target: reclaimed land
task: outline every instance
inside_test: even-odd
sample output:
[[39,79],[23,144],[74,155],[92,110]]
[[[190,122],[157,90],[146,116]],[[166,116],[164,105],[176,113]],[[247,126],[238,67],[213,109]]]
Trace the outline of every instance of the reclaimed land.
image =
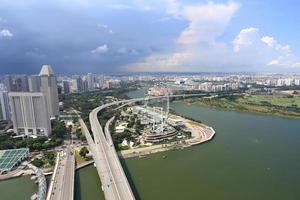
[[197,104],[226,110],[237,111],[251,112],[256,113],[268,114],[268,115],[285,117],[294,118],[300,118],[300,95],[273,94],[246,95],[244,94],[233,94],[231,95],[219,96],[212,98],[194,98],[183,100],[185,102],[189,104]]

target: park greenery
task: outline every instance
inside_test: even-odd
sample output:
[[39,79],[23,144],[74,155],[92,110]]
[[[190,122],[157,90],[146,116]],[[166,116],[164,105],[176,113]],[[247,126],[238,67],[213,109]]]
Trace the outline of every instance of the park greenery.
[[90,151],[86,148],[88,147],[82,147],[79,152],[79,155],[84,158],[86,158],[86,156],[89,152]]
[[[144,125],[141,124],[141,121],[136,114],[127,116],[124,116],[120,114],[117,114],[115,119],[112,123],[110,127],[110,132],[112,136],[113,142],[114,140],[114,145],[117,150],[123,150],[128,149],[128,147],[124,147],[121,145],[120,144],[124,141],[122,140],[131,141],[136,141],[137,136],[140,136],[142,133],[143,128],[144,130]],[[117,133],[116,134],[115,128],[117,124],[118,121],[118,123],[123,122],[127,122],[127,128],[123,131],[125,132]],[[125,108],[124,108],[123,111],[127,109]]]
[[13,134],[1,134],[0,137],[0,149],[7,149],[22,148],[26,147],[30,149],[30,151],[41,150],[47,150],[60,145],[63,143],[63,140],[68,130],[65,125],[66,124],[62,121],[61,121],[56,120],[52,121],[52,134],[49,139],[45,136],[41,136],[36,138],[24,137],[26,138],[13,138]]
[[85,141],[86,139],[85,135],[83,134],[81,129],[80,128],[75,131],[75,132],[77,139],[80,139],[81,141]]
[[124,99],[128,98],[125,93],[135,89],[139,86],[137,82],[121,82],[120,87],[120,88],[109,90],[94,91],[92,92],[77,93],[64,96],[61,96],[61,101],[63,101],[66,109],[74,109],[80,112],[81,113],[81,117],[85,122],[89,128],[89,113],[95,108],[106,103],[109,101],[106,97],[111,97]]
[[48,151],[43,153],[42,157],[39,158],[39,157],[34,158],[32,162],[31,163],[37,167],[49,167],[54,166],[55,162],[55,153],[50,151]]
[[226,94],[220,95],[214,98],[194,98],[183,100],[190,104],[196,104],[208,106],[216,108],[219,108],[227,110],[242,111],[260,113],[279,116],[296,118],[300,118],[300,97],[298,94],[294,94],[290,95],[278,93],[264,94],[258,94],[252,95],[237,93],[239,94]]

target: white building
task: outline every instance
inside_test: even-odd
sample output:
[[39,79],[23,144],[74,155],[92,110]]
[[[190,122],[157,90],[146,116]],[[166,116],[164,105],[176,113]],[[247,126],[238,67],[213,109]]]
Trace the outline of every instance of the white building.
[[51,126],[47,106],[47,102],[46,97],[44,93],[40,93],[34,92],[36,93],[26,92],[11,92],[7,95],[9,95],[9,101],[12,115],[12,119],[14,128],[14,132],[18,134],[33,135],[40,135],[49,136],[51,133]]
[[11,118],[10,110],[9,107],[9,103],[8,92],[4,91],[0,91],[0,120],[10,120]]

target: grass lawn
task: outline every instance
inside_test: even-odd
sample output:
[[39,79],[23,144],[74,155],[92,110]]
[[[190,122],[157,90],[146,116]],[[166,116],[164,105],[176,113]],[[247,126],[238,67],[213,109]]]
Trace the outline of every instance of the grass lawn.
[[[252,112],[269,114],[270,115],[274,115],[288,117],[293,117],[300,118],[300,112],[295,110],[288,109],[285,107],[291,107],[292,105],[296,106],[300,109],[300,96],[298,95],[291,97],[287,95],[277,94],[272,95],[253,95],[249,97],[240,97],[234,100],[229,100],[225,98],[216,98],[210,99],[198,98],[194,98],[183,100],[188,103],[204,105],[212,107],[219,108],[227,110],[232,110]],[[266,102],[268,103],[266,106]]]
[[298,105],[296,106],[300,107],[300,96],[288,97],[288,95],[284,95],[277,94],[273,95],[255,95],[245,98],[240,98],[236,101],[243,103],[251,102],[252,103],[259,104],[264,101],[268,102],[273,105],[283,106],[287,107],[285,106]]
[[77,165],[82,163],[86,162],[85,158],[84,158],[79,155],[80,148],[76,147],[78,148],[75,148],[75,160],[77,164]]

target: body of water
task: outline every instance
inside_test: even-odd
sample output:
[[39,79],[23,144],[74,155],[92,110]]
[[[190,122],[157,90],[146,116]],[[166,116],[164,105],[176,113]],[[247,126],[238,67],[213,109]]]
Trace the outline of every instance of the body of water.
[[139,98],[144,97],[147,92],[149,88],[150,87],[145,87],[140,89],[132,91],[126,93],[128,97],[133,98]]
[[[198,120],[213,127],[216,132],[216,137],[210,142],[186,149],[148,156],[147,158],[142,160],[137,158],[127,159],[126,162],[127,167],[139,194],[142,199],[210,199],[214,200],[229,199],[234,199],[253,200],[251,199],[272,200],[295,200],[300,199],[300,191],[298,190],[300,183],[300,120],[296,120],[262,115],[246,113],[225,111],[204,107],[197,105],[190,105],[180,102],[171,103],[171,108],[177,113]],[[134,97],[142,97],[144,92],[134,93]],[[161,158],[164,155],[168,155],[166,159]]]
[[[216,131],[216,137],[210,142],[182,150],[178,150],[161,154],[151,155],[144,159],[135,158],[126,160],[126,164],[135,185],[140,195],[141,199],[171,199],[175,200],[186,199],[227,200],[227,199],[260,200],[295,200],[300,199],[300,191],[298,190],[300,183],[300,121],[275,117],[266,116],[244,113],[222,111],[198,106],[190,105],[178,102],[170,105],[178,113],[199,120],[213,127]],[[167,159],[163,159],[163,155],[167,155]]]
[[32,195],[38,191],[38,186],[34,182],[34,181],[30,179],[30,176],[23,176],[25,177],[20,177],[7,180],[3,181],[0,181],[0,199],[3,200],[29,200]]
[[101,183],[96,169],[94,165],[90,165],[88,166],[76,171],[75,176],[75,200],[105,200],[104,195],[101,188]]

